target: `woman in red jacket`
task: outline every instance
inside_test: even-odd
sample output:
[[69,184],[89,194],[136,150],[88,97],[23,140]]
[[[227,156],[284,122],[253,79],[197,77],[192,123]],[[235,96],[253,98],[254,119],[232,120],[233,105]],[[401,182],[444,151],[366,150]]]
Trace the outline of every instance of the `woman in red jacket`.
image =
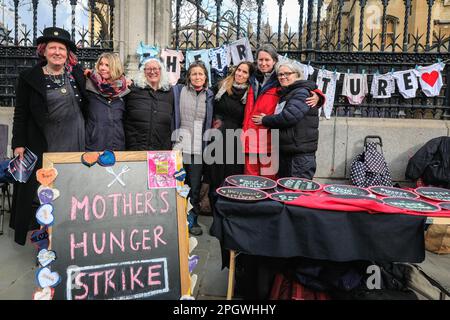
[[[260,47],[256,52],[257,66],[257,72],[250,79],[250,86],[246,105],[241,138],[245,155],[245,162],[244,173],[248,175],[257,175],[275,179],[278,169],[277,152],[272,152],[272,139],[270,130],[266,127],[262,125],[258,125],[253,122],[252,117],[263,114],[271,116],[274,112],[279,100],[279,93],[280,85],[274,68],[278,60],[278,54],[273,46],[266,44]],[[322,97],[322,104],[324,100],[323,94],[319,91],[314,91],[311,97],[305,101],[311,107],[315,106],[320,102],[319,93]]]

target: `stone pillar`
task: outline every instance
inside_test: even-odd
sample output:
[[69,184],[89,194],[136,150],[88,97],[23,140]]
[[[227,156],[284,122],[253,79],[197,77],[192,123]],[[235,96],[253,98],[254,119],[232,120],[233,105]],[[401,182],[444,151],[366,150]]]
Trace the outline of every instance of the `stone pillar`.
[[156,45],[163,49],[170,45],[171,21],[171,1],[163,0],[135,0],[131,1],[125,0],[115,0],[116,7],[115,10],[115,23],[114,38],[115,50],[118,51],[121,58],[124,63],[127,75],[130,75],[137,71],[138,63],[138,59],[136,53],[137,46],[141,41],[145,44],[150,45]]

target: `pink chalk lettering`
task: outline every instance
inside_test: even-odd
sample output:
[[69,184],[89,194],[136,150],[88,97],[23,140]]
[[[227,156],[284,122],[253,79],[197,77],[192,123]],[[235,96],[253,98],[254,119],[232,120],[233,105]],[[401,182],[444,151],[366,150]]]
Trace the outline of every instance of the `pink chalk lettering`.
[[170,207],[168,202],[166,198],[167,194],[168,196],[168,191],[164,191],[160,193],[160,196],[163,201],[165,205],[165,206],[166,207],[161,209],[161,213],[166,213],[168,212]]
[[126,291],[126,283],[125,270],[122,269],[121,273],[122,275],[122,291]]
[[[134,235],[140,232],[136,229],[135,229],[131,232],[130,237],[130,246],[133,251],[138,251],[140,247],[140,242],[134,242],[133,239]],[[136,246],[133,245],[136,244]]]
[[131,215],[133,214],[132,209],[132,201],[131,194],[132,193],[128,194],[128,204],[127,201],[127,197],[124,193],[123,196],[123,215],[126,216],[127,214],[127,210],[129,213],[129,215]]
[[141,268],[140,266],[136,274],[134,274],[134,268],[132,267],[130,267],[131,285],[131,290],[134,290],[135,284],[136,283],[142,288],[144,288],[144,286],[143,284],[138,278],[142,270],[142,266]]
[[84,213],[85,221],[89,221],[90,220],[89,209],[89,199],[86,195],[81,203],[74,197],[72,197],[71,217],[71,221],[75,221],[77,218],[77,210],[82,210],[84,207]]
[[164,232],[164,230],[162,226],[158,226],[153,230],[154,234],[154,247],[157,248],[158,248],[158,241],[164,245],[168,245],[166,244],[168,243],[160,238],[161,236]]
[[74,300],[84,300],[88,297],[89,289],[88,285],[84,284],[81,279],[87,275],[84,273],[78,273],[76,276],[75,281],[75,285],[78,287],[82,287],[84,291],[84,294],[80,295],[74,296]]
[[113,198],[113,207],[114,217],[117,217],[118,215],[118,198],[119,198],[123,195],[121,194],[111,194],[113,195],[109,195],[108,198]]
[[93,277],[94,279],[94,296],[97,296],[99,294],[98,285],[98,277],[102,275],[103,275],[104,272],[102,271],[98,272],[93,272],[89,274],[89,277]]
[[116,271],[115,269],[113,269],[105,271],[105,292],[104,290],[105,297],[108,293],[108,289],[109,287],[116,291],[116,287],[114,283],[110,280],[112,280],[114,276]]
[[154,277],[160,277],[161,275],[161,273],[159,272],[155,272],[152,270],[157,269],[161,269],[163,265],[159,264],[149,267],[148,268],[148,286],[154,286],[161,285],[161,281],[159,280],[153,280]]
[[75,258],[75,249],[78,249],[83,248],[83,254],[85,258],[87,255],[87,234],[85,231],[83,234],[83,241],[79,243],[75,243],[75,236],[72,232],[72,234],[70,234],[70,243],[71,259],[74,260]]
[[104,250],[106,246],[106,234],[104,231],[102,234],[102,242],[101,249],[98,249],[97,243],[96,238],[97,240],[96,233],[93,233],[92,238],[93,246],[95,253],[99,255],[103,254]]
[[146,229],[142,231],[142,237],[143,235],[142,242],[142,249],[145,250],[151,250],[151,246],[148,246],[146,243],[151,241],[151,238],[147,236],[146,235],[150,232],[148,231],[150,230]]
[[141,193],[137,193],[135,197],[136,213],[136,214],[141,215],[144,213],[143,207],[143,203],[142,200],[143,194]]
[[[92,209],[93,213],[97,220],[100,220],[104,218],[106,211],[106,205],[105,201],[103,197],[99,195],[96,195],[93,201]],[[102,209],[103,209],[100,215],[98,214],[97,209],[97,202],[101,201]]]
[[110,232],[110,251],[112,255],[114,253],[113,246],[113,242],[117,244],[122,252],[125,252],[124,235],[125,233],[123,229],[121,231],[121,237],[120,241],[118,240],[113,232]]
[[145,195],[145,212],[146,214],[150,212],[148,211],[149,209],[151,213],[156,213],[156,211],[152,206],[151,201],[153,197],[153,193],[151,192],[146,192]]

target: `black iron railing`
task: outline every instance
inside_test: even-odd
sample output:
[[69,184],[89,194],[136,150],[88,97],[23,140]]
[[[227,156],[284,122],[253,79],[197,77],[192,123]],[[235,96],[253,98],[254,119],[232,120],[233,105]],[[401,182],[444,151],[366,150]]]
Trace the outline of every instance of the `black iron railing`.
[[[440,1],[426,0],[426,11],[419,14],[423,19],[422,32],[410,29],[410,19],[418,8],[412,8],[412,0],[403,0],[404,11],[395,6],[395,12],[402,12],[404,16],[392,17],[393,3],[388,0],[380,0],[376,5],[377,17],[367,15],[375,8],[366,0],[333,1],[313,0],[277,0],[277,8],[268,8],[265,0],[243,1],[233,0],[227,7],[223,0],[173,0],[173,22],[172,47],[183,50],[210,48],[230,43],[242,37],[247,37],[254,50],[262,43],[271,43],[282,54],[311,65],[317,69],[337,70],[342,73],[350,72],[361,73],[362,69],[368,74],[391,72],[393,68],[397,71],[413,68],[417,65],[429,65],[441,60],[447,62],[450,58],[450,36],[442,32],[436,18],[432,21],[433,8],[441,5],[441,9],[450,11],[450,7],[443,7]],[[445,99],[446,85],[442,88],[439,97],[428,98],[419,90],[416,98],[406,100],[399,94],[395,94],[389,99],[371,99],[370,94],[360,106],[351,106],[342,95],[342,76],[336,88],[335,109],[334,114],[338,116],[363,117],[418,118],[448,119],[450,115],[449,104]],[[298,25],[287,25],[287,17],[295,13],[284,10],[288,3],[291,10],[294,1],[298,10]],[[271,25],[261,23],[267,16],[279,18],[274,33]],[[377,26],[369,25],[368,20],[379,21]],[[445,69],[443,73],[444,85],[447,81]],[[242,21],[247,15],[246,26]],[[372,75],[368,79],[371,87]],[[188,17],[196,17],[192,22]],[[388,31],[388,23],[392,29]]]

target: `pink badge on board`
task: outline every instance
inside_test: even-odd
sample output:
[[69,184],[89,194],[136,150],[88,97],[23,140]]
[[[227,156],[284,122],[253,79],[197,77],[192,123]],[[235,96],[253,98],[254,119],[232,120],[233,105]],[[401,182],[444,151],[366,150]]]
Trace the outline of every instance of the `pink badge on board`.
[[176,185],[177,181],[174,175],[176,171],[176,153],[171,151],[150,151],[147,153],[148,171],[148,183],[149,189],[172,188],[176,188],[177,184]]

